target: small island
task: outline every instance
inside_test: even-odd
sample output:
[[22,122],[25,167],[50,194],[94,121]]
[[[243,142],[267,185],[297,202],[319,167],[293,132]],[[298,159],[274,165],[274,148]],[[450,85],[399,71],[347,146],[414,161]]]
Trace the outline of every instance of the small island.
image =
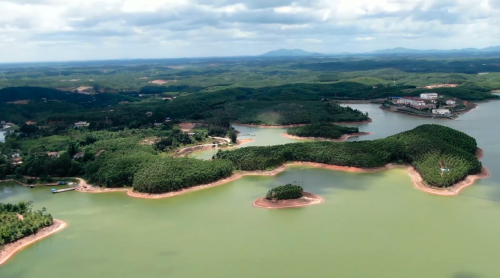
[[368,135],[371,133],[359,132],[359,127],[349,127],[337,125],[326,122],[318,122],[309,125],[293,127],[288,129],[286,134],[283,136],[293,139],[311,139],[320,140],[341,141],[345,141],[351,137],[366,135]]
[[323,199],[320,197],[311,193],[304,192],[302,187],[298,185],[290,184],[285,185],[277,187],[270,190],[265,197],[262,197],[256,200],[253,204],[255,207],[271,209],[277,209],[288,208],[301,207],[313,205],[318,204],[323,202]]

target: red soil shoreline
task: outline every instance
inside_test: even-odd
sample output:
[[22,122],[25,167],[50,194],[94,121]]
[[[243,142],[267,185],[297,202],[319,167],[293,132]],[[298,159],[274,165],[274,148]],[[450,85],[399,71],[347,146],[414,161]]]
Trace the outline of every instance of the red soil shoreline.
[[42,229],[37,233],[20,239],[12,243],[6,244],[0,252],[0,266],[6,262],[18,252],[30,245],[62,230],[67,227],[67,223],[63,221],[57,219],[53,219],[53,225],[46,227]]
[[306,192],[303,192],[303,197],[298,199],[288,200],[269,200],[264,197],[262,197],[254,201],[252,205],[255,207],[269,209],[280,209],[289,208],[304,207],[319,204],[324,202],[324,199],[314,194]]
[[356,137],[368,135],[372,135],[374,133],[368,132],[359,132],[361,133],[345,134],[340,137],[341,138],[336,139],[317,137],[303,137],[295,136],[285,133],[280,134],[285,137],[290,139],[303,140],[315,140],[326,141],[339,142],[343,142],[347,140],[352,137]]
[[[308,124],[303,124],[283,125],[262,125],[248,124],[238,123],[234,123],[234,125],[241,126],[251,127],[266,128],[283,128],[298,127],[305,126]],[[346,124],[352,124],[350,125],[357,124],[367,124],[372,122],[374,121],[370,118],[367,119],[369,120],[358,122],[332,122],[332,124],[339,124],[337,125]]]

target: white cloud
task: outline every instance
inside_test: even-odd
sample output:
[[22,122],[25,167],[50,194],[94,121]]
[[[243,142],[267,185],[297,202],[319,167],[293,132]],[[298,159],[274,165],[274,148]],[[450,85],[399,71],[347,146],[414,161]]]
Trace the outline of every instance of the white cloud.
[[375,39],[374,37],[356,37],[355,40],[358,41],[371,41]]
[[485,47],[492,45],[500,45],[500,0],[259,0],[49,0],[0,0],[0,62],[39,60],[135,58],[242,55],[257,54],[277,48],[303,48],[307,50],[326,53],[347,51],[351,52],[371,50],[390,47],[434,48]]

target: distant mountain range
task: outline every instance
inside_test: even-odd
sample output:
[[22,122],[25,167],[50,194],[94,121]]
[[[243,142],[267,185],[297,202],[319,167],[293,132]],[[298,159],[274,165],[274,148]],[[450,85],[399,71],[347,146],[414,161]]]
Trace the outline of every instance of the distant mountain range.
[[305,51],[300,49],[280,49],[268,52],[261,55],[259,56],[266,57],[292,57],[311,56],[324,56],[324,54],[317,53]]
[[259,56],[264,57],[296,57],[319,56],[335,56],[358,55],[410,55],[433,54],[483,54],[500,53],[500,46],[492,46],[485,48],[480,49],[474,48],[455,49],[447,50],[441,50],[433,49],[425,50],[411,49],[399,47],[398,48],[378,50],[370,52],[360,53],[337,53],[325,54],[314,52],[309,52],[304,50],[298,49],[281,49],[268,52]]

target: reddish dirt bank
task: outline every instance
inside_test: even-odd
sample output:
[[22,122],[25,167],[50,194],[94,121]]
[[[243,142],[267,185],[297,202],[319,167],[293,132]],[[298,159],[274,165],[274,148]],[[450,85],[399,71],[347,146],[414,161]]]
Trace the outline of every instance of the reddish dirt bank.
[[[308,124],[304,124],[284,125],[260,125],[250,124],[234,123],[234,125],[250,127],[267,128],[283,128],[298,127],[307,125]],[[343,124],[352,124],[350,125],[357,124],[364,124],[371,123],[373,120],[370,118],[367,119],[369,120],[358,122],[333,122],[332,124],[342,125]]]
[[130,189],[127,193],[128,196],[137,198],[154,199],[159,199],[172,197],[184,194],[190,192],[196,191],[221,185],[237,180],[245,176],[274,176],[286,170],[287,166],[297,165],[301,165],[321,168],[339,171],[352,172],[375,172],[380,171],[394,167],[393,165],[389,165],[382,167],[365,169],[352,167],[339,166],[308,162],[295,162],[293,163],[285,164],[273,170],[269,171],[248,171],[240,172],[236,173],[229,177],[219,181],[203,185],[196,186],[178,191],[165,193],[161,194],[152,194],[135,192]]
[[262,197],[253,202],[253,206],[261,208],[271,209],[275,209],[292,208],[309,206],[319,204],[324,202],[324,199],[316,195],[307,192],[303,192],[303,197],[298,199],[288,200],[269,200],[264,197]]
[[361,133],[345,134],[340,137],[341,138],[335,139],[326,138],[318,137],[304,137],[294,136],[286,133],[282,133],[281,135],[287,138],[299,140],[315,140],[326,141],[339,142],[343,142],[347,140],[352,137],[357,137],[359,136],[370,135],[374,133],[359,132]]
[[0,266],[4,263],[16,253],[26,247],[40,240],[58,232],[62,230],[67,227],[66,223],[60,220],[54,219],[52,225],[48,227],[44,228],[37,233],[20,239],[12,243],[5,245],[0,252]]

